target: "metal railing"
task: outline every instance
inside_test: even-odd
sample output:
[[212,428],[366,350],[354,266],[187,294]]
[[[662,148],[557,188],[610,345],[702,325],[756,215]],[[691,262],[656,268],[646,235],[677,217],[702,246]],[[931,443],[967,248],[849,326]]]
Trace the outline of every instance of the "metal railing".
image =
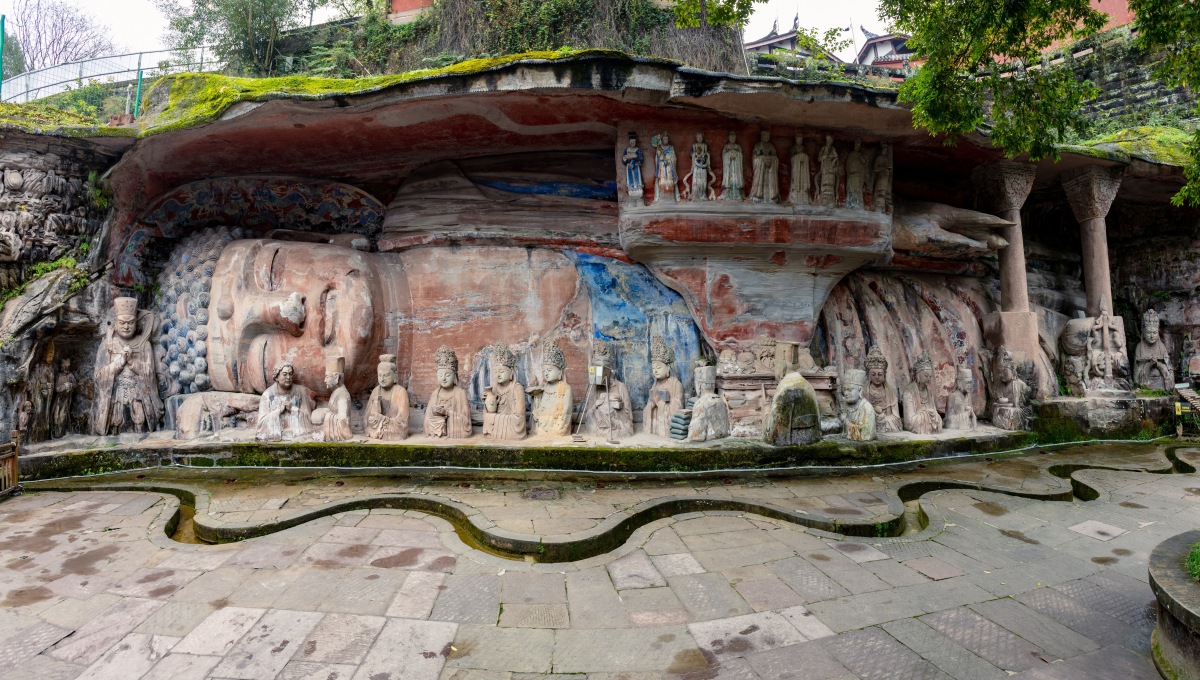
[[107,85],[136,84],[142,75],[148,78],[182,72],[221,71],[225,64],[216,59],[211,48],[200,47],[186,50],[166,50],[107,56],[47,67],[5,78],[0,86],[0,101],[17,103],[27,103],[97,83]]
[[14,435],[11,441],[0,446],[0,499],[16,492],[18,488],[19,480],[18,439],[16,433]]

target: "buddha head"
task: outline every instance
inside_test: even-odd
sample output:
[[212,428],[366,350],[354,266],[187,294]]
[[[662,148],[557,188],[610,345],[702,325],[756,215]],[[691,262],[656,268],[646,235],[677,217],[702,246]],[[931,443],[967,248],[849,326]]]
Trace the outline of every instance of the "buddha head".
[[964,395],[969,394],[974,384],[973,376],[969,368],[960,366],[957,370],[956,379],[956,387],[957,391]]
[[283,361],[275,365],[272,374],[272,380],[275,385],[284,391],[290,390],[294,382],[295,371],[290,361]]
[[674,361],[674,350],[667,345],[661,336],[655,336],[652,341],[651,350],[651,367],[653,376],[657,380],[664,380],[670,376],[670,368]]
[[494,383],[498,385],[506,385],[513,381],[516,372],[517,358],[516,354],[504,343],[498,343],[492,347],[490,364]]
[[1142,337],[1145,344],[1150,345],[1156,345],[1159,341],[1160,321],[1156,311],[1151,308],[1145,312],[1143,316]]
[[458,374],[458,359],[456,353],[446,345],[442,345],[435,353],[436,371],[436,377],[439,387],[445,389],[449,389],[457,384]]
[[384,354],[379,357],[379,361],[377,369],[377,378],[379,387],[383,389],[389,389],[395,385],[397,381],[398,373],[396,361],[396,356],[392,354]]
[[879,346],[875,344],[868,353],[866,360],[867,373],[871,386],[876,389],[882,388],[886,381],[888,362]]
[[125,297],[119,297],[114,300],[115,319],[114,330],[117,336],[124,340],[130,340],[135,336],[137,328],[137,298]]
[[327,357],[325,373],[325,385],[328,389],[332,390],[340,386],[344,378],[345,366],[345,358],[339,355]]
[[547,341],[544,346],[542,364],[543,378],[546,384],[554,384],[562,380],[566,363],[565,356],[562,350],[552,343]]
[[1005,347],[1001,347],[997,353],[995,373],[1000,384],[1007,385],[1015,379],[1015,362],[1013,356]]
[[919,387],[924,388],[928,387],[932,379],[933,365],[927,349],[919,357],[913,366],[913,374],[914,380]]
[[844,403],[850,407],[856,406],[861,399],[863,389],[867,379],[867,373],[860,369],[848,369],[842,378],[842,395]]

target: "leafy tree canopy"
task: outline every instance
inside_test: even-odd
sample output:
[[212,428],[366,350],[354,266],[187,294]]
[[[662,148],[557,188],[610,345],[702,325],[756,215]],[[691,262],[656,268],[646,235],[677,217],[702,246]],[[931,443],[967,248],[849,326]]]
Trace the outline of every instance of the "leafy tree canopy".
[[756,3],[764,3],[768,0],[676,0],[674,7],[677,26],[687,28],[699,27],[706,25],[744,27],[752,14]]
[[2,59],[3,59],[3,77],[6,79],[23,73],[27,70],[25,56],[20,44],[19,38],[16,34],[5,35]]
[[226,62],[232,71],[249,74],[269,74],[272,68],[277,43],[283,31],[308,24],[315,9],[325,4],[325,0],[156,0],[158,7],[168,19],[168,44],[177,49],[212,46]]

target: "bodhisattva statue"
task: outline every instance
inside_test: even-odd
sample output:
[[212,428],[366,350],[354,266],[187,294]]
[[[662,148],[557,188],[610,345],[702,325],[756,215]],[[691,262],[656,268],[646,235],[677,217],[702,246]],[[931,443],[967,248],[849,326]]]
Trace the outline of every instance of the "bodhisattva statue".
[[164,409],[158,393],[158,382],[155,372],[155,358],[148,338],[156,326],[151,312],[137,309],[136,298],[123,297],[114,299],[115,321],[99,350],[95,364],[95,413],[92,420],[94,433],[100,435],[152,431],[156,429]]
[[599,381],[593,385],[593,395],[583,416],[584,429],[588,432],[617,438],[631,436],[633,432],[631,402],[627,387],[615,375],[615,358],[609,345],[603,341],[595,340],[593,346],[592,365],[610,373],[608,381]]
[[395,355],[391,354],[380,355],[377,372],[378,384],[372,391],[367,401],[366,416],[368,437],[389,442],[406,439],[409,431],[409,400],[407,391],[398,382],[398,372]]
[[874,406],[877,433],[895,433],[903,430],[903,423],[901,419],[898,393],[894,385],[887,378],[888,361],[877,344],[868,353],[866,360],[868,383],[866,387],[866,399]]
[[856,139],[852,150],[848,155],[846,161],[846,174],[847,178],[846,189],[846,207],[860,209],[864,206],[863,196],[866,178],[867,161],[861,149],[861,141]]
[[969,368],[960,366],[957,370],[955,389],[948,397],[947,409],[944,421],[944,430],[974,430],[977,425],[976,415],[970,403],[970,392],[974,383],[973,376]]
[[295,383],[295,371],[290,361],[285,360],[276,365],[273,370],[273,384],[260,396],[256,437],[258,441],[273,442],[293,440],[312,434],[314,427],[311,420],[313,403],[307,388]]
[[644,188],[642,173],[642,164],[645,156],[639,147],[636,133],[631,131],[629,135],[627,148],[622,152],[622,162],[625,168],[628,193],[629,198],[639,198],[643,196]]
[[517,357],[507,345],[500,343],[492,347],[490,360],[493,385],[485,390],[484,399],[485,411],[483,415],[483,436],[496,439],[511,440],[524,438],[526,431],[526,417],[525,390],[516,380]]
[[54,438],[62,438],[71,432],[71,418],[73,399],[77,386],[77,380],[71,369],[71,358],[63,358],[60,363],[60,369],[55,378],[54,387],[54,401],[51,422],[51,433]]
[[712,189],[713,179],[711,171],[711,157],[708,146],[704,141],[704,133],[696,133],[695,137],[696,141],[691,148],[692,165],[690,174],[684,183],[690,186],[689,197],[691,201],[707,201],[712,199]]
[[44,441],[51,437],[53,417],[53,404],[55,381],[54,356],[55,348],[51,341],[45,347],[41,361],[34,365],[30,371],[28,382],[30,401],[32,405],[32,412],[28,430],[28,441],[32,443]]
[[1006,348],[1002,347],[997,351],[994,361],[992,393],[993,400],[992,413],[992,426],[1007,430],[1025,430],[1024,406],[1028,397],[1029,388],[1016,374],[1014,358]]
[[820,149],[818,159],[819,166],[818,175],[818,194],[820,204],[829,207],[834,207],[837,203],[837,185],[840,172],[840,162],[838,154],[833,145],[832,136],[826,134],[824,146]]
[[666,200],[678,202],[680,197],[678,188],[679,178],[677,171],[677,157],[675,149],[670,143],[668,134],[665,132],[652,138],[652,144],[656,150],[655,161],[656,170],[654,203]]
[[328,442],[349,441],[353,436],[350,421],[351,400],[349,392],[343,383],[345,371],[344,356],[327,357],[326,364],[325,385],[331,392],[321,423],[321,440]]
[[1150,309],[1143,315],[1142,338],[1135,351],[1134,370],[1134,383],[1150,389],[1167,390],[1174,390],[1174,374],[1166,344],[1161,340],[1159,318],[1155,309]]
[[683,388],[681,382],[671,374],[671,367],[674,361],[674,350],[667,345],[661,336],[654,336],[651,346],[651,368],[655,381],[651,387],[643,413],[644,431],[662,437],[670,437],[671,418],[676,412],[685,408],[683,401]]
[[544,434],[565,436],[571,433],[573,398],[571,386],[563,379],[566,365],[565,354],[555,345],[548,341],[543,345],[542,364],[542,377],[544,384],[535,383],[528,388],[533,403],[533,434],[538,435]]
[[715,392],[717,372],[716,366],[701,365],[694,368],[694,383],[698,398],[692,409],[691,419],[688,428],[687,440],[697,442],[710,441],[728,437],[731,429],[729,408],[725,400]]
[[425,414],[423,431],[427,436],[442,438],[466,438],[471,436],[471,418],[469,402],[465,391],[457,385],[459,364],[456,353],[444,344],[436,352],[435,356],[438,387],[429,399]]
[[880,150],[873,163],[873,209],[878,212],[886,212],[891,208],[892,164],[890,154],[890,146],[888,142],[882,142]]
[[763,202],[774,203],[779,201],[778,176],[779,163],[776,151],[770,140],[771,132],[763,130],[760,134],[760,141],[753,147],[753,174],[751,192],[751,199],[755,202]]
[[790,202],[795,205],[808,205],[811,201],[811,182],[810,159],[803,147],[803,136],[797,132],[791,160],[791,180],[789,196]]
[[17,429],[22,442],[29,443],[28,436],[28,430],[31,420],[33,407],[30,401],[27,397],[22,399],[18,410]]
[[913,381],[906,387],[903,397],[903,410],[905,430],[920,435],[935,434],[941,432],[943,423],[941,414],[937,411],[934,390],[931,384],[933,373],[933,365],[928,353],[924,350],[913,367]]
[[863,390],[867,380],[867,373],[860,369],[849,369],[842,377],[842,393],[844,408],[842,417],[847,438],[856,441],[869,441],[875,439],[877,429],[875,408],[869,401],[863,398]]
[[722,168],[723,174],[721,201],[744,201],[745,180],[744,175],[744,155],[741,147],[737,140],[737,132],[729,131],[728,140],[722,151]]

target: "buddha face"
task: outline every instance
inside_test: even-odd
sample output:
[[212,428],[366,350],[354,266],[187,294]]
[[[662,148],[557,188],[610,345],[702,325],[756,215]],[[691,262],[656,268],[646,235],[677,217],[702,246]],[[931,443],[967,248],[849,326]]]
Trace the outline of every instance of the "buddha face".
[[438,385],[442,388],[447,389],[454,386],[457,381],[457,376],[455,371],[449,368],[439,368],[436,375]]
[[1159,337],[1159,327],[1146,324],[1143,328],[1143,339],[1147,345],[1152,345],[1157,344]]
[[115,321],[115,331],[118,336],[125,340],[129,340],[133,338],[136,332],[136,316],[132,315],[118,315]]
[[668,377],[670,373],[669,365],[660,361],[653,361],[651,365],[653,377],[657,380],[662,380]]
[[885,369],[881,367],[873,367],[868,370],[868,375],[870,383],[873,387],[878,388],[883,386],[886,378]]
[[388,389],[395,385],[396,381],[396,370],[391,364],[383,365],[378,368],[377,378],[379,386],[384,389]]
[[326,373],[325,382],[326,387],[332,390],[341,384],[343,377],[341,373],[335,372]]
[[563,371],[558,366],[551,364],[545,364],[543,367],[543,378],[547,384],[552,384],[557,383],[562,379]]
[[505,365],[500,365],[494,368],[494,376],[497,384],[502,385],[508,384],[513,378],[513,373],[512,369]]
[[928,387],[929,384],[932,378],[932,370],[927,368],[921,368],[916,374],[915,379],[918,385],[923,388]]
[[973,385],[973,376],[968,372],[960,371],[957,376],[956,387],[959,392],[966,394],[969,392]]
[[847,382],[842,386],[842,393],[843,399],[846,405],[851,406],[857,405],[861,398],[863,386],[857,383]]
[[270,383],[270,367],[287,355],[303,375],[323,375],[326,350],[335,346],[344,356],[347,367],[363,366],[368,356],[377,353],[374,340],[378,332],[374,304],[382,298],[372,256],[348,248],[319,244],[254,239],[231,242],[223,251],[214,271],[209,316],[209,366],[214,388],[223,391],[260,392]]
[[294,371],[293,367],[289,365],[285,365],[278,373],[275,377],[274,381],[277,386],[284,390],[289,390],[292,386],[294,378]]

